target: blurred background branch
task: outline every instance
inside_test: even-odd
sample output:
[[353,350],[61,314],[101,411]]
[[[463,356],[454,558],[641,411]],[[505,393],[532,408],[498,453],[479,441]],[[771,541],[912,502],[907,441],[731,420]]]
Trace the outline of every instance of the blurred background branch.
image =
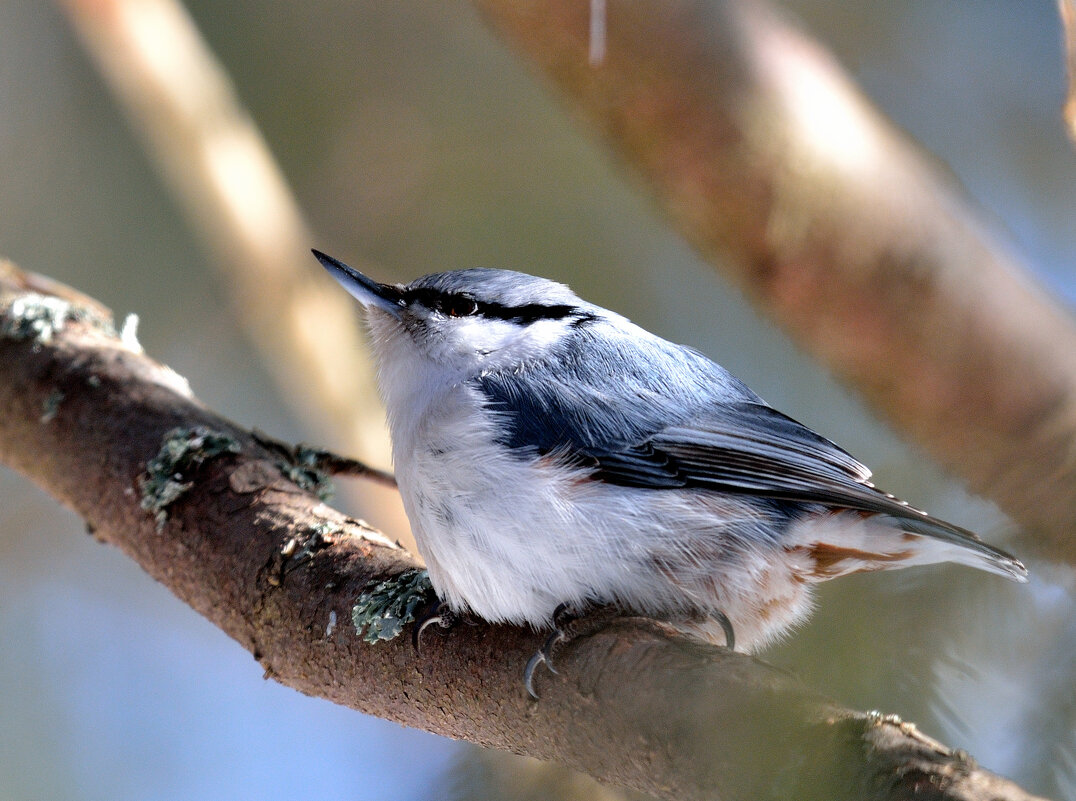
[[530,58],[650,188],[675,227],[800,343],[867,399],[888,421],[1036,534],[1043,552],[1076,562],[1076,353],[1076,329],[1070,316],[1040,289],[1017,259],[989,234],[959,188],[869,104],[825,51],[763,3],[741,0],[609,3],[604,60],[597,68],[589,64],[590,18],[586,5],[572,0],[474,0],[495,29]]
[[[281,393],[317,436],[335,449],[384,468],[390,464],[390,448],[369,354],[353,303],[314,262],[309,251],[316,242],[263,138],[241,104],[232,85],[179,0],[61,0],[60,4],[176,200],[210,254],[231,297],[231,307],[264,360]],[[352,487],[362,508],[393,536],[410,542],[410,532],[396,492],[363,482]],[[365,263],[359,268],[376,275],[380,270]]]

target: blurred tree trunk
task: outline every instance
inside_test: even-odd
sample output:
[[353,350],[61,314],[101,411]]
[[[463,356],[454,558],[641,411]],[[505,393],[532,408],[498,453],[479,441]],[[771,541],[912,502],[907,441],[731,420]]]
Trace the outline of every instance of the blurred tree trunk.
[[605,14],[603,59],[593,65],[589,5],[575,0],[474,0],[493,27],[530,58],[648,186],[676,228],[794,338],[858,391],[895,427],[1040,537],[1037,544],[1050,556],[1076,561],[1071,521],[1076,520],[1076,332],[1071,317],[1040,291],[1016,259],[992,239],[954,181],[869,105],[828,54],[762,3],[745,0],[660,0],[643,3],[609,0]]

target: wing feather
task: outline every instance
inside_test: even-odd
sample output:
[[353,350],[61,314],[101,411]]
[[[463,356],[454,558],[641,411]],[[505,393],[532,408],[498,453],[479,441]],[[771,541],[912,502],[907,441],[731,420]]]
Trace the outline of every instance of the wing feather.
[[[490,409],[501,415],[505,428],[503,443],[511,449],[556,455],[593,468],[592,478],[614,484],[653,489],[697,488],[885,515],[897,519],[902,530],[939,539],[977,552],[1018,579],[1027,574],[1022,565],[1004,552],[986,544],[968,530],[933,517],[872,486],[869,469],[837,445],[765,403],[724,370],[695,352],[684,349],[662,355],[671,360],[626,376],[592,368],[579,359],[542,374],[540,367],[532,368],[526,394],[519,392],[519,382],[497,373],[485,374],[477,384]],[[609,383],[618,382],[615,407],[610,405]],[[619,358],[615,363],[633,363],[631,358]],[[680,383],[669,379],[679,369]],[[689,365],[688,377],[683,379],[684,365]],[[663,348],[676,347],[659,340]]]
[[[881,514],[897,519],[903,530],[940,539],[981,553],[989,559],[1011,565],[1015,563],[1010,555],[983,542],[972,532],[932,516],[874,487],[869,481],[870,471],[838,446],[772,408],[758,404],[736,404],[691,425],[670,426],[654,434],[642,448],[631,449],[644,457],[636,462],[640,469],[631,478],[640,484],[654,468],[644,467],[660,456],[664,469],[660,480],[671,483],[674,468],[684,487],[698,487]],[[627,461],[623,453],[617,455],[619,475],[624,475]]]

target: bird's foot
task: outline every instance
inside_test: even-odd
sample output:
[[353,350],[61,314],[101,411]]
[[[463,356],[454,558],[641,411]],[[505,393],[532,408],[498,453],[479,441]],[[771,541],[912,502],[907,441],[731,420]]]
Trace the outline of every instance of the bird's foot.
[[[534,686],[536,670],[543,664],[554,675],[559,674],[553,664],[553,654],[559,648],[581,636],[592,634],[620,621],[640,620],[639,617],[610,606],[591,607],[581,613],[566,604],[561,604],[554,612],[552,618],[553,629],[537,652],[529,659],[524,671],[524,685],[529,695],[536,700],[540,700]],[[730,651],[735,650],[736,641],[734,627],[727,615],[720,611],[709,612],[708,617],[716,620],[722,629],[725,639],[725,648]],[[650,618],[657,625],[672,625],[672,632],[676,629],[675,625]]]
[[555,650],[583,634],[592,634],[623,615],[613,607],[594,607],[581,612],[566,604],[561,604],[555,610],[552,616],[553,630],[538,650],[527,663],[524,672],[524,685],[529,695],[535,700],[540,699],[534,687],[535,673],[538,667],[544,664],[551,673],[558,674],[552,660]]
[[461,616],[452,610],[441,599],[434,599],[416,619],[412,631],[412,644],[417,652],[421,651],[421,639],[423,634],[428,627],[435,625],[446,631],[452,628],[462,620]]

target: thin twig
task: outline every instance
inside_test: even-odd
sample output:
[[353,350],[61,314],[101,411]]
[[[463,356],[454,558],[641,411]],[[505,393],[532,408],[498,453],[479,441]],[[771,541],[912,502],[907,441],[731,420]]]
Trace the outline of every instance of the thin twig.
[[325,449],[312,448],[303,444],[291,445],[271,437],[255,428],[251,433],[260,444],[275,451],[291,463],[319,471],[331,476],[347,476],[371,480],[390,488],[397,488],[395,476],[391,473],[374,468],[357,459],[340,455]]
[[395,476],[391,473],[373,468],[360,461],[323,450],[313,452],[314,462],[318,468],[333,476],[347,476],[371,480],[391,488],[397,488]]

